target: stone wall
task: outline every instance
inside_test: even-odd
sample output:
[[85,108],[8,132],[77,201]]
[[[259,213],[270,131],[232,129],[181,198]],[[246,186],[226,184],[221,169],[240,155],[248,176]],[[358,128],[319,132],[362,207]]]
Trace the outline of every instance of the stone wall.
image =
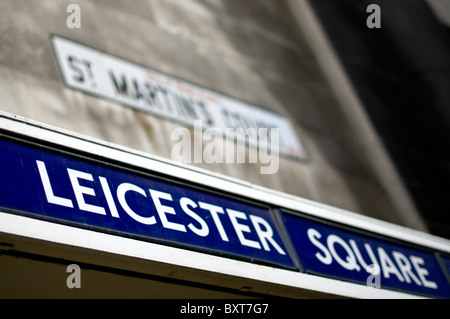
[[[281,114],[289,118],[306,150],[309,159],[303,163],[281,157],[279,173],[261,176],[258,164],[198,164],[200,167],[292,194],[396,223],[401,223],[393,204],[379,183],[356,138],[354,133],[284,1],[280,0],[95,0],[27,0],[1,0],[0,5],[0,109],[49,124],[170,159],[171,145],[170,135],[178,124],[130,109],[65,87],[50,40],[50,34],[56,34],[220,93]],[[69,29],[66,25],[67,5],[77,3],[81,9],[81,28]]]

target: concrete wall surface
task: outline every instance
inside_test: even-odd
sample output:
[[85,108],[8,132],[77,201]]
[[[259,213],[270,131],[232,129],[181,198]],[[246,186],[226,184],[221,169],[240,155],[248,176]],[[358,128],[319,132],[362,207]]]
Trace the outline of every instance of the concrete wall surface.
[[[326,80],[318,63],[285,1],[275,0],[141,0],[137,1],[113,0],[1,0],[0,5],[0,109],[49,124],[170,159],[172,141],[170,135],[178,124],[73,90],[64,85],[50,39],[50,34],[56,34],[220,93],[281,114],[289,118],[306,150],[308,161],[301,162],[281,157],[277,174],[260,175],[259,164],[195,164],[203,168],[278,190],[399,224],[405,224],[374,172],[347,117]],[[81,7],[81,28],[67,28],[67,6],[74,3]]]

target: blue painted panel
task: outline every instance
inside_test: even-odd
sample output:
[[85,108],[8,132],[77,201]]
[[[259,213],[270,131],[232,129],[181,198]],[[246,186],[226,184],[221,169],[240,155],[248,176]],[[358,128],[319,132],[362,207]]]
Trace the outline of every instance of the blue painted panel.
[[88,227],[146,240],[156,241],[238,258],[245,260],[271,264],[289,268],[295,267],[287,252],[268,210],[222,197],[160,181],[104,166],[7,141],[0,139],[0,209],[33,214],[57,222],[69,222],[81,227]]
[[287,213],[283,213],[283,218],[286,228],[303,267],[306,272],[327,276],[380,288],[388,288],[418,294],[441,298],[450,298],[450,287],[444,275],[434,254],[424,250],[415,249],[368,236],[363,235],[292,215]]

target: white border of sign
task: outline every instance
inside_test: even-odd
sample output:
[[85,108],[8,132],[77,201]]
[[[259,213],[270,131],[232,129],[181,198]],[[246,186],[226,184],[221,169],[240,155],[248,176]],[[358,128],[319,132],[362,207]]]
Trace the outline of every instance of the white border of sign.
[[[426,247],[450,253],[450,241],[442,238],[347,211],[251,184],[247,182],[169,160],[50,126],[0,111],[0,128],[9,132],[48,142],[65,148],[69,147],[75,151],[80,150],[84,152],[132,165],[139,169],[147,171],[150,166],[154,171],[170,176],[197,183],[217,190],[239,195],[244,193],[248,198],[272,204],[279,207],[301,212],[317,217]],[[377,289],[347,282],[249,263],[161,245],[143,242],[135,240],[47,222],[0,212],[0,232],[88,249],[116,254],[133,258],[137,257],[147,260],[213,273],[270,283],[286,287],[310,290],[340,296],[359,298],[419,298],[419,296],[382,289]]]
[[340,281],[296,272],[248,263],[157,244],[150,243],[92,231],[33,219],[0,212],[0,232],[21,236],[34,239],[123,256],[151,261],[174,266],[197,270],[209,273],[242,278],[243,282],[251,280],[266,284],[273,284],[290,288],[315,291],[327,294],[355,298],[380,299],[393,298],[397,299],[422,298],[417,296]]

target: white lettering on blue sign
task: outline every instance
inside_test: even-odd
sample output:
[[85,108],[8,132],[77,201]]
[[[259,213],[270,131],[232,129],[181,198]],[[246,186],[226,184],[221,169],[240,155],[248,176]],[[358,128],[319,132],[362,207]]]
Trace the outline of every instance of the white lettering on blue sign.
[[[117,187],[115,195],[122,209],[137,222],[146,225],[153,225],[157,224],[156,216],[144,216],[131,208],[126,196],[127,192],[134,192],[152,201],[162,226],[167,229],[182,232],[190,231],[198,236],[204,237],[208,235],[210,231],[204,219],[189,208],[199,207],[209,212],[221,238],[225,242],[229,241],[227,232],[223,226],[220,215],[228,217],[241,245],[257,249],[263,249],[270,252],[273,247],[280,255],[287,255],[273,237],[273,229],[266,220],[258,216],[227,208],[222,207],[208,203],[200,202],[196,203],[190,198],[182,197],[178,203],[173,203],[173,199],[170,193],[149,189],[147,191],[140,187],[131,183],[124,182]],[[87,172],[67,168],[70,184],[80,210],[97,214],[106,215],[106,208],[86,203],[86,196],[97,197],[94,188],[81,185],[81,180],[93,182],[95,177]],[[54,191],[48,171],[44,162],[37,160],[36,163],[48,203],[73,208],[73,204],[70,199],[57,196]],[[98,175],[109,211],[112,217],[120,218],[107,178]],[[176,204],[180,206],[183,212],[198,223],[201,227],[196,227],[191,221],[187,226],[170,220],[172,215],[178,215],[174,208]],[[258,241],[247,239],[246,235],[253,231],[257,234]]]
[[[176,181],[169,181],[162,176],[152,176],[150,171],[131,172],[125,169],[116,169],[105,163],[97,163],[76,157],[64,156],[43,148],[36,148],[21,144],[0,139],[0,148],[2,152],[0,159],[0,209],[33,217],[114,234],[169,245],[181,246],[187,249],[201,250],[209,253],[292,269],[296,268],[294,262],[288,254],[268,207],[249,203],[222,195],[216,191],[191,187]],[[27,194],[25,200],[23,194]]]
[[[354,240],[349,240],[349,244],[338,236],[332,234],[327,237],[325,246],[319,239],[323,236],[314,228],[309,228],[307,232],[308,237],[313,245],[318,248],[320,252],[315,253],[316,258],[325,265],[330,265],[335,260],[342,267],[348,270],[355,270],[359,272],[363,267],[370,274],[369,266],[374,264],[381,268],[382,272],[384,278],[388,279],[393,275],[401,282],[414,283],[419,286],[424,286],[429,288],[436,289],[437,285],[435,282],[427,280],[426,277],[429,273],[427,269],[422,267],[425,263],[422,257],[410,255],[408,259],[403,253],[396,251],[392,252],[393,261],[382,247],[377,248],[375,253],[370,244],[366,243],[364,245],[366,252],[370,257],[370,261],[366,262],[361,255],[360,249]],[[345,256],[343,257],[336,253],[336,246],[341,246],[345,252]]]
[[417,293],[425,295],[446,298],[450,297],[450,287],[433,251],[413,246],[401,245],[397,242],[392,242],[367,235],[358,232],[329,225],[324,222],[310,220],[284,212],[282,215],[286,229],[301,263],[303,270],[307,272],[372,285],[372,279],[376,278],[376,287],[389,288]]
[[[115,169],[106,162],[87,161],[75,155],[63,156],[43,147],[37,148],[14,142],[0,139],[1,154],[0,159],[0,207],[2,211],[33,217],[133,238],[203,251],[209,253],[292,269],[296,269],[294,261],[288,253],[268,206],[252,204],[211,191],[185,185],[173,180],[169,182],[161,176],[151,175],[151,171],[133,172],[125,168]],[[392,289],[441,298],[450,298],[450,286],[445,273],[450,267],[450,259],[445,255],[437,259],[436,252],[428,248],[410,244],[317,220],[311,220],[296,214],[283,211],[279,213],[287,232],[285,239],[290,240],[303,272],[366,284],[379,288]]]

